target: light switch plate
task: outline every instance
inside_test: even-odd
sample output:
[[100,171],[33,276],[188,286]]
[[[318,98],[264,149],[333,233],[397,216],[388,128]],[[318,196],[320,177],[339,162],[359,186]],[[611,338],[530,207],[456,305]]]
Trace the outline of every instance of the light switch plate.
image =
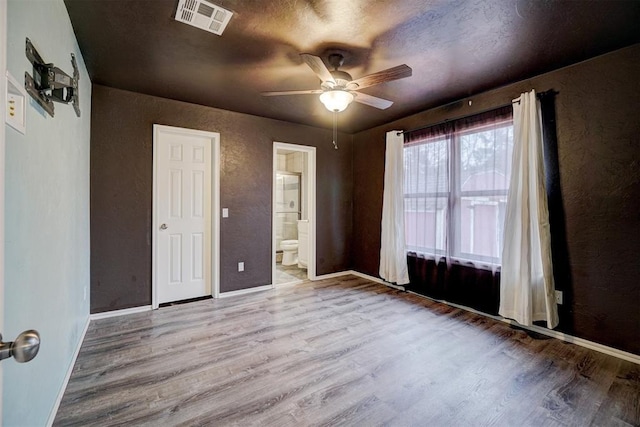
[[26,134],[26,91],[10,73],[6,70],[5,118],[5,122],[10,126],[22,134]]
[[229,216],[229,212],[228,208],[222,208],[222,216],[223,218],[227,218]]
[[239,262],[238,265],[238,270],[239,272],[243,272],[244,270],[244,262]]

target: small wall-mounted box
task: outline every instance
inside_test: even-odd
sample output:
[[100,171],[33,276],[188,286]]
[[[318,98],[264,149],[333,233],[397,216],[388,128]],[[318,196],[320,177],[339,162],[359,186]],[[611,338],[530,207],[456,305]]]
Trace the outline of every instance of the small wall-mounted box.
[[23,134],[26,134],[26,91],[10,73],[6,70],[6,91],[5,120],[7,124]]

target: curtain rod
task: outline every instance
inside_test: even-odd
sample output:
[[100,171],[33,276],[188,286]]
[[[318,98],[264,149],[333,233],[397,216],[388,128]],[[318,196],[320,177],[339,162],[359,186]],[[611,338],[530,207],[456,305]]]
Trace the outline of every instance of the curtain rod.
[[[471,114],[450,119],[446,119],[439,122],[404,131],[398,131],[396,135],[401,135],[407,133],[409,133],[427,128],[444,124],[450,122],[454,120],[458,120],[477,115],[502,108],[506,107],[515,103],[519,104],[520,102],[518,98],[510,103],[497,106],[493,107]],[[536,94],[537,98],[542,98],[548,96],[553,96],[559,93],[551,88],[550,90]],[[455,101],[456,103],[461,101]]]

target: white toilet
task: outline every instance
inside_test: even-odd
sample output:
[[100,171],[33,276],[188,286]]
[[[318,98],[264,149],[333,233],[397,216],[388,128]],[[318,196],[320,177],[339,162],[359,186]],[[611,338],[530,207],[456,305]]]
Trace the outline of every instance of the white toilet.
[[282,265],[287,266],[294,265],[298,263],[298,240],[284,240],[280,242],[280,246],[283,252]]

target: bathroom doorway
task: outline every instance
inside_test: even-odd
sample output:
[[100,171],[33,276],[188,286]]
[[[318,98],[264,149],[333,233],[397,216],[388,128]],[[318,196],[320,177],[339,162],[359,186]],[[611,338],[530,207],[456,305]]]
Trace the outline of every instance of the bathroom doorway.
[[286,143],[274,142],[273,167],[273,203],[272,207],[273,227],[272,248],[273,252],[272,283],[275,286],[298,283],[315,277],[315,147],[311,147]]

